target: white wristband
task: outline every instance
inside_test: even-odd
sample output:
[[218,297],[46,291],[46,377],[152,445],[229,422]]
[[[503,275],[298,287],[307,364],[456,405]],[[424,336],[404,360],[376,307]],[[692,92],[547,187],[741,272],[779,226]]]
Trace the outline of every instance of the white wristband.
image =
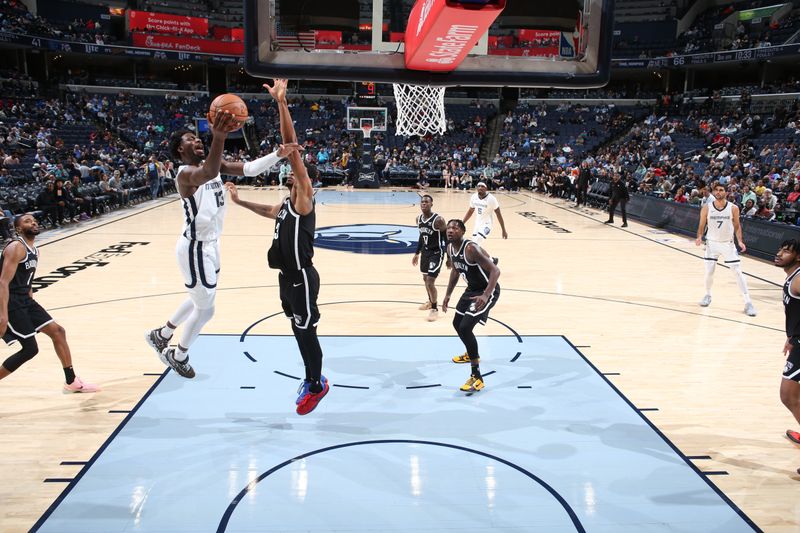
[[257,176],[267,171],[278,162],[281,158],[276,152],[257,159],[253,161],[244,163],[243,168],[243,175],[249,177]]

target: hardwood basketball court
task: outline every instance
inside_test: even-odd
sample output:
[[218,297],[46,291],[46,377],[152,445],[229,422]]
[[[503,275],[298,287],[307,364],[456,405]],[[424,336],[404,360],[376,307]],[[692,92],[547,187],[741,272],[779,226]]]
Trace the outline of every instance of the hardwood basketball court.
[[[748,318],[732,275],[722,266],[717,269],[711,308],[696,305],[703,293],[702,251],[690,239],[631,222],[626,229],[601,224],[607,214],[532,193],[497,193],[510,238],[501,240],[498,222],[485,247],[500,259],[502,295],[487,326],[476,330],[478,337],[509,335],[508,326],[521,336],[564,336],[701,471],[758,526],[769,531],[796,531],[800,523],[800,505],[796,496],[800,451],[782,436],[795,423],[778,398],[784,336],[780,290],[784,272],[769,263],[743,256],[743,269],[759,316]],[[25,531],[34,525],[154,384],[165,369],[143,339],[144,332],[163,323],[185,296],[173,252],[182,221],[180,205],[174,197],[155,203],[149,202],[95,222],[84,223],[39,238],[40,260],[37,274],[48,284],[34,296],[67,331],[77,375],[104,388],[95,395],[61,395],[63,375],[48,338],[39,335],[40,354],[0,384],[0,476],[6,481],[0,489],[0,531]],[[320,336],[325,351],[325,336],[452,336],[454,351],[437,354],[445,361],[460,350],[451,327],[452,311],[432,324],[416,306],[426,298],[419,270],[411,265],[411,254],[360,254],[317,247],[314,261],[322,279]],[[216,315],[203,334],[239,335],[253,323],[252,334],[289,335],[285,320],[259,320],[280,311],[275,272],[266,268],[266,251],[275,223],[231,204],[226,218]],[[317,228],[359,224],[414,225],[420,207],[406,203],[360,203],[357,191],[341,191],[342,202],[317,202]],[[447,218],[461,218],[467,210],[469,193],[435,190],[433,209]],[[243,190],[243,199],[276,204],[285,192],[273,190]],[[288,384],[286,405],[268,405],[269,412],[285,410],[286,422],[296,419]],[[295,349],[261,355],[277,361],[300,359]],[[442,301],[447,274],[437,280]],[[492,394],[492,377],[480,394]],[[324,420],[327,410],[306,416]],[[441,384],[456,391],[461,381]]]

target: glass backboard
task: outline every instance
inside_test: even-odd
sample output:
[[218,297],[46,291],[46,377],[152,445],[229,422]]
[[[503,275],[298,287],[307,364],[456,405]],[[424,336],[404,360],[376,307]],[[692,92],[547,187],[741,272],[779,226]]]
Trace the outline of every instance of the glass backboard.
[[[520,0],[258,0],[245,3],[245,55],[247,71],[256,76],[313,80],[391,82],[444,86],[490,86],[583,88],[603,86],[609,79],[614,0],[561,0],[555,2]],[[440,2],[465,6],[492,3],[502,7],[502,12],[486,32],[474,41],[466,58],[451,72],[435,72],[406,69],[404,56],[407,25],[412,9],[418,1],[423,11]]]

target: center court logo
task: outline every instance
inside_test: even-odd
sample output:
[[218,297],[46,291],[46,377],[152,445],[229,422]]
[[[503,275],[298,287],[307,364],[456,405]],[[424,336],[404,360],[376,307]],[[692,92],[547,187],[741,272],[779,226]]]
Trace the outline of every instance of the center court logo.
[[419,232],[416,226],[393,225],[383,224],[356,224],[318,228],[315,233],[314,245],[321,248],[365,254],[393,254],[414,253],[419,239]]

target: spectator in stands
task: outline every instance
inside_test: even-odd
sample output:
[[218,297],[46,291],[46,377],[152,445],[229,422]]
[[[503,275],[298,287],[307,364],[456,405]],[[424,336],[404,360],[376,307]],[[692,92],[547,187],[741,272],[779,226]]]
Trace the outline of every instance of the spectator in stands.
[[80,216],[80,220],[86,220],[96,215],[96,202],[94,197],[85,192],[81,183],[80,177],[74,176],[71,183],[71,192],[77,207],[82,212]]
[[20,158],[18,152],[15,151],[8,154],[3,161],[3,166],[7,167],[12,166],[20,166]]
[[777,199],[773,194],[771,189],[767,188],[765,190],[761,200],[764,206],[770,211],[774,211],[776,205],[778,201]]
[[428,179],[426,170],[421,168],[419,171],[417,181],[414,187],[415,189],[426,190],[430,184]]
[[768,208],[765,204],[761,203],[755,216],[757,218],[765,219],[766,220],[771,221],[775,219],[775,213]]
[[757,195],[751,190],[750,186],[746,184],[743,188],[741,200],[743,204],[746,204],[748,200],[752,201],[753,205],[755,205],[757,201]]
[[[113,200],[112,203],[117,204],[119,200],[119,196],[118,191],[110,186],[108,174],[104,173],[101,175],[101,179],[99,183],[101,193],[105,196],[107,200]],[[151,189],[151,196],[152,194],[152,187]]]
[[468,190],[472,188],[473,184],[473,178],[468,172],[464,171],[459,181],[459,190]]
[[800,181],[796,181],[794,186],[793,191],[788,194],[786,198],[787,203],[794,203],[800,200]]
[[747,218],[751,218],[755,216],[757,211],[755,204],[755,200],[751,199],[746,200],[742,211],[742,215]]
[[55,182],[53,190],[57,220],[60,223],[64,223],[77,220],[72,210],[74,207],[74,203],[72,197],[64,187],[64,179],[59,177],[55,179]]
[[157,156],[154,154],[150,156],[149,161],[142,166],[145,170],[147,178],[147,183],[150,189],[151,199],[155,200],[157,198],[160,188],[160,178],[163,174],[163,172],[160,168],[160,164],[157,159]]
[[51,225],[56,227],[60,227],[60,220],[58,216],[55,200],[54,191],[54,183],[52,180],[48,180],[45,186],[36,198],[36,205],[38,209],[44,212]]
[[288,161],[289,160],[285,160],[279,165],[278,182],[278,187],[284,187],[284,182],[287,178],[291,172],[291,166]]
[[123,206],[128,204],[129,200],[129,190],[125,189],[122,183],[121,178],[121,174],[120,170],[114,170],[112,177],[108,181],[109,186],[111,191],[116,191],[117,199],[118,203]]

